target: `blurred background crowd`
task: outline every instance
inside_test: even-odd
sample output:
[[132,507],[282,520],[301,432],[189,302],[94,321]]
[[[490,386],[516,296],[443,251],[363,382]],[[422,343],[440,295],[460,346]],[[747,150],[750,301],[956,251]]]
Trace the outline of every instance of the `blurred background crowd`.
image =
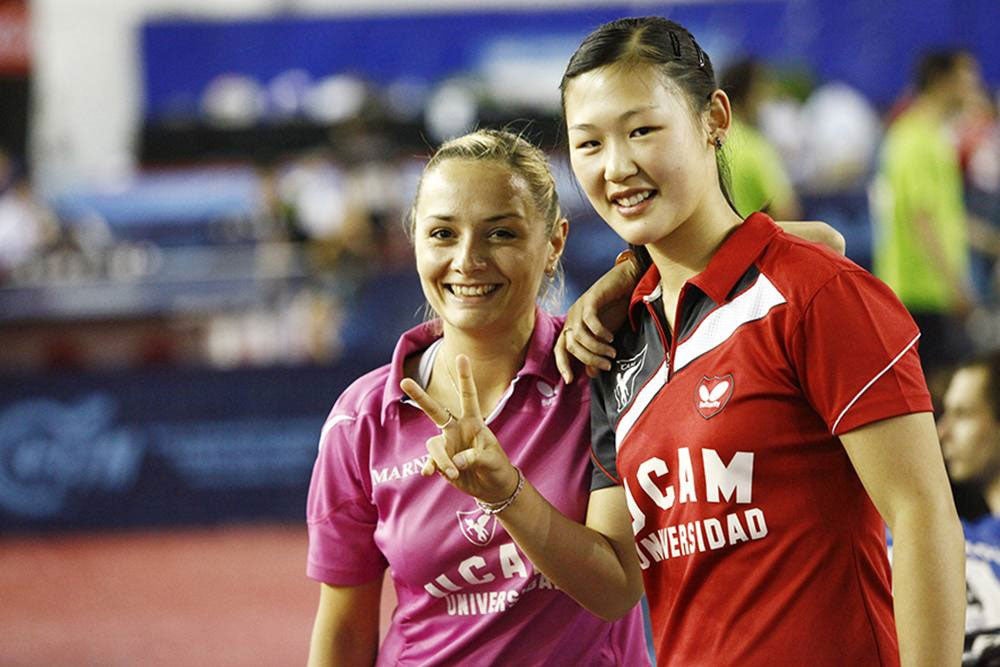
[[[571,233],[564,261],[570,300],[608,268],[622,244],[593,213],[567,170],[559,130],[559,77],[574,46],[595,26],[618,16],[659,13],[689,26],[710,54],[733,101],[739,126],[725,149],[741,214],[763,208],[778,219],[823,219],[845,236],[848,256],[888,280],[922,323],[927,367],[940,399],[954,361],[1000,345],[1000,123],[998,112],[1000,6],[993,0],[761,0],[630,2],[492,0],[471,5],[454,0],[117,0],[0,0],[0,534],[101,527],[142,527],[259,519],[300,520],[319,428],[330,405],[349,380],[386,361],[400,332],[421,320],[422,300],[403,226],[423,160],[439,141],[481,126],[513,126],[550,151]],[[933,204],[900,207],[925,195]]]
[[[506,3],[474,11],[375,2],[336,13],[336,3],[250,0],[201,6],[181,0],[138,0],[113,7],[94,1],[3,2],[3,123],[0,146],[0,368],[32,373],[174,364],[222,367],[335,362],[347,354],[385,350],[421,303],[410,278],[410,252],[399,220],[408,208],[423,156],[441,140],[478,126],[514,123],[550,150],[561,175],[561,194],[574,228],[566,264],[571,296],[604,268],[616,243],[587,207],[565,171],[558,132],[558,77],[573,43],[600,19],[630,12],[666,12],[692,26],[713,55],[741,122],[731,146],[731,170],[743,212],[763,207],[777,218],[825,219],[846,236],[850,258],[870,269],[877,233],[877,156],[886,129],[915,98],[913,70],[927,49],[945,46],[968,48],[971,73],[950,101],[946,124],[960,162],[968,216],[981,232],[993,232],[1000,216],[1000,171],[992,40],[978,39],[990,2],[926,2],[923,13],[897,2],[871,9],[866,3],[818,0],[608,5],[568,2],[541,12]],[[989,233],[976,234],[963,318],[976,345],[1000,341],[994,261],[998,243]]]
[[[397,334],[421,319],[421,298],[403,225],[423,160],[438,142],[482,125],[520,128],[552,154],[564,210],[573,224],[564,264],[570,300],[608,267],[621,244],[590,209],[567,170],[560,132],[558,80],[572,47],[596,24],[626,13],[662,13],[690,26],[712,55],[739,122],[725,150],[740,213],[763,209],[779,219],[823,219],[845,235],[849,257],[888,280],[923,326],[925,365],[932,376],[958,359],[1000,343],[1000,127],[997,110],[1000,57],[988,26],[999,10],[988,0],[866,3],[799,0],[626,4],[563,1],[541,9],[497,0],[472,11],[453,1],[337,3],[320,0],[131,0],[125,3],[3,0],[0,13],[0,372],[9,378],[0,390],[0,458],[0,517],[15,527],[144,522],[110,518],[77,497],[111,492],[70,474],[73,483],[53,479],[43,462],[83,456],[88,440],[126,427],[123,461],[163,460],[185,488],[280,486],[288,515],[304,494],[310,449],[324,412],[347,381],[388,358]],[[231,441],[189,434],[223,427],[251,433],[260,419],[301,421],[297,435],[247,442],[238,456]],[[212,461],[248,459],[227,472],[180,461],[181,445],[158,446],[165,429]],[[50,511],[19,512],[28,492],[59,497]],[[60,426],[66,416],[90,410],[90,430]],[[207,386],[240,393],[232,401],[205,396]],[[135,492],[140,468],[133,467],[119,490]],[[247,474],[255,460],[266,469]]]
[[[476,127],[506,125],[522,130],[552,154],[564,210],[573,224],[564,264],[570,300],[608,268],[621,243],[590,209],[567,171],[560,133],[558,80],[573,45],[597,23],[628,13],[662,13],[691,26],[712,55],[738,121],[725,152],[740,213],[764,209],[778,219],[823,219],[845,235],[849,257],[887,279],[922,324],[926,368],[931,376],[960,358],[1000,343],[1000,128],[997,111],[1000,53],[989,27],[999,11],[991,0],[926,0],[920,3],[812,0],[652,3],[563,2],[541,9],[497,1],[474,10],[449,2],[262,0],[4,1],[0,3],[0,374],[0,526],[133,525],[178,517],[155,509],[107,515],[93,499],[142,492],[141,473],[156,481],[169,474],[183,490],[271,490],[286,502],[271,506],[279,517],[297,515],[322,414],[347,381],[386,360],[399,333],[420,319],[422,302],[403,225],[423,160],[438,142]],[[119,486],[48,467],[52,461],[90,461],[99,438],[119,443],[120,454],[89,465]]]

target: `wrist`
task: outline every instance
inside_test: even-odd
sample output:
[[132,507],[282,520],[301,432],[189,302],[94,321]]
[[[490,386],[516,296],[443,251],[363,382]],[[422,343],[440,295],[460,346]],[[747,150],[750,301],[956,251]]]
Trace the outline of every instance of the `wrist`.
[[637,282],[640,276],[640,268],[638,259],[630,248],[628,248],[619,253],[615,259],[613,269],[625,274],[631,283]]
[[525,482],[524,476],[520,469],[515,466],[511,466],[515,476],[512,489],[508,495],[502,497],[502,499],[497,501],[486,501],[476,497],[476,502],[480,509],[486,514],[496,514],[508,508],[515,500],[522,490]]
[[614,261],[614,265],[617,266],[623,263],[630,262],[634,262],[635,258],[633,251],[629,247],[619,253],[616,257]]

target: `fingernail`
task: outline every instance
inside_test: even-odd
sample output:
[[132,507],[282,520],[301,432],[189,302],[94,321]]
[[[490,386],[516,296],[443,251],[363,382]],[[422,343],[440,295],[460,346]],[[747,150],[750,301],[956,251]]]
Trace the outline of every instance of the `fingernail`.
[[446,475],[452,480],[456,479],[459,475],[458,471],[453,467],[448,467],[446,471]]

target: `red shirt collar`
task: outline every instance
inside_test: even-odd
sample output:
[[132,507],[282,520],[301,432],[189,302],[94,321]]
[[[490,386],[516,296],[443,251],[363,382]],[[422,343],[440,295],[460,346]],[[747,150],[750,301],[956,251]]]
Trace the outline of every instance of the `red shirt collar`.
[[[772,238],[781,231],[769,216],[758,212],[751,215],[729,235],[713,256],[705,269],[687,282],[696,286],[717,304],[722,304],[737,283],[763,251]],[[656,266],[652,264],[634,288],[629,307],[629,321],[636,328],[636,306],[644,300],[651,300],[659,296],[660,276]]]

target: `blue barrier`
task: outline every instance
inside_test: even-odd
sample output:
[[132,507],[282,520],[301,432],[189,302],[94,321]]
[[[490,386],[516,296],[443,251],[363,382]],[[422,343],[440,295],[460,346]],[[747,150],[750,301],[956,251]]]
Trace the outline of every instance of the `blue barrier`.
[[304,518],[305,498],[322,423],[333,402],[351,380],[387,360],[355,357],[337,366],[233,370],[169,369],[117,373],[0,377],[0,533],[88,528],[120,528],[262,519],[298,521]]

